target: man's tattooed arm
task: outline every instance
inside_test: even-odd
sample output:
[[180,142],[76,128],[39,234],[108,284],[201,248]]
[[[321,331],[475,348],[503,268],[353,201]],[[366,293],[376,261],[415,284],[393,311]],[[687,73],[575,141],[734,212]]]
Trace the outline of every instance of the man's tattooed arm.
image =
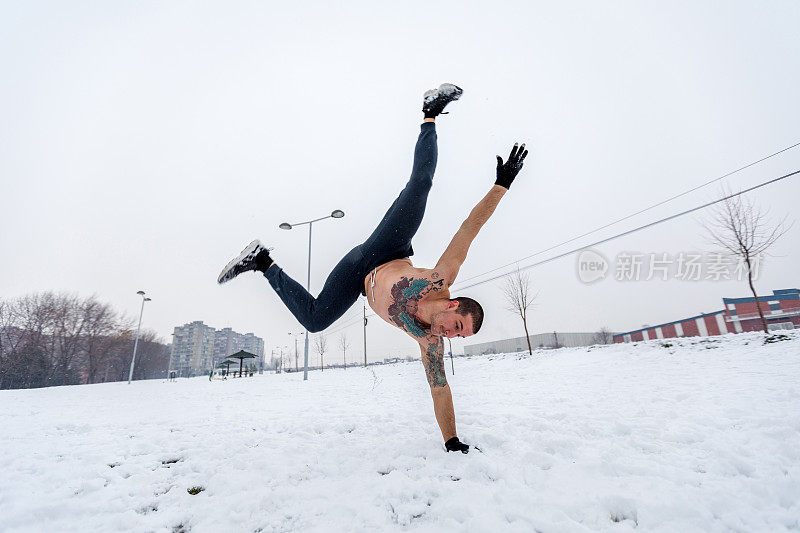
[[444,345],[441,337],[430,335],[420,341],[420,345],[422,352],[422,359],[426,374],[431,390],[435,416],[445,442],[457,436],[454,411],[451,392],[446,379],[444,363]]
[[444,387],[447,383],[444,364],[444,348],[443,341],[441,337],[429,335],[426,339],[427,345],[421,343],[422,353],[422,359],[425,369],[428,381],[431,388],[440,387]]

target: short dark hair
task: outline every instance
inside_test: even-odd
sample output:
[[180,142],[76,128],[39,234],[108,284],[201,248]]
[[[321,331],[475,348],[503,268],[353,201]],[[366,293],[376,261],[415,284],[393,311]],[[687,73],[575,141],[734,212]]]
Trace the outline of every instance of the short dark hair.
[[458,297],[451,300],[458,301],[459,305],[456,312],[462,316],[471,315],[473,324],[473,334],[476,334],[481,328],[484,316],[484,312],[481,305],[473,299],[466,297]]

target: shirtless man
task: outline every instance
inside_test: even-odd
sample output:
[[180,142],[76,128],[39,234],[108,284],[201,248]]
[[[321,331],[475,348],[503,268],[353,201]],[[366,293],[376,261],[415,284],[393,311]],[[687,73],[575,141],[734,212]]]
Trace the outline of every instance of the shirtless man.
[[453,84],[445,84],[424,94],[424,119],[416,146],[411,177],[376,229],[366,241],[352,249],[334,268],[316,299],[288,275],[271,259],[268,250],[255,240],[224,268],[218,279],[221,285],[245,271],[261,271],[283,302],[303,326],[311,332],[322,331],[345,313],[361,294],[366,296],[371,308],[385,321],[403,330],[419,344],[433,400],[435,416],[443,436],[446,450],[468,453],[469,445],[462,443],[457,436],[451,392],[445,376],[443,337],[466,337],[477,333],[483,321],[483,310],[476,301],[466,297],[450,298],[449,287],[454,283],[471,243],[490,216],[522,167],[527,152],[524,145],[515,144],[506,163],[497,155],[497,179],[485,197],[474,207],[453,238],[434,268],[416,268],[409,259],[413,252],[411,241],[422,220],[437,161],[437,138],[434,121],[449,103],[460,98],[462,90]]

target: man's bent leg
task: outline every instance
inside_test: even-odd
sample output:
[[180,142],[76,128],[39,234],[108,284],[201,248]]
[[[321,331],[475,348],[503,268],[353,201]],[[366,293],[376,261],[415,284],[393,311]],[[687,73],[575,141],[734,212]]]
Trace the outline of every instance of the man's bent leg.
[[335,266],[318,297],[314,298],[305,288],[290,277],[276,264],[272,264],[264,274],[273,288],[286,306],[299,322],[311,332],[322,331],[339,318],[349,309],[359,296],[364,277],[360,267],[362,256],[360,247],[355,247]]
[[407,255],[411,253],[411,241],[422,221],[438,158],[437,136],[434,122],[426,121],[421,126],[421,130],[416,145],[411,177],[406,185],[374,231],[362,246],[365,260],[371,262],[384,256],[392,255],[399,251],[407,250]]

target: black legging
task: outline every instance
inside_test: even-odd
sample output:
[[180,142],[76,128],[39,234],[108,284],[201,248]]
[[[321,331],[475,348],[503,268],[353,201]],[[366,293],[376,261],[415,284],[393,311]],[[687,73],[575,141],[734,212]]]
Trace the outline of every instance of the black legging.
[[275,264],[266,271],[265,276],[286,306],[304,327],[313,332],[322,331],[344,314],[364,291],[364,280],[371,270],[389,261],[414,255],[411,240],[421,224],[437,161],[437,138],[434,122],[423,123],[416,145],[412,173],[406,185],[369,238],[346,254],[334,268],[328,277],[322,290],[316,299],[300,285]]

